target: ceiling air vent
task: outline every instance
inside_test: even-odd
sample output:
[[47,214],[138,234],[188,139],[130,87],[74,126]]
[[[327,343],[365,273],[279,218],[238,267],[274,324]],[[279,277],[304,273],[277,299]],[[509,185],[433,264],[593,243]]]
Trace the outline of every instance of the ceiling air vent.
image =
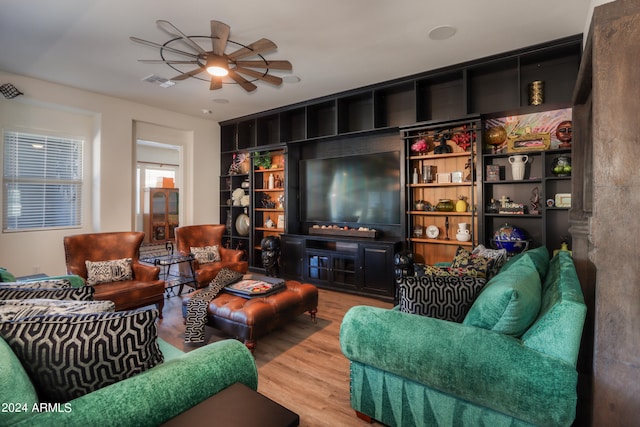
[[157,84],[162,87],[165,88],[171,87],[175,85],[175,82],[172,81],[162,77],[155,75],[152,74],[142,79],[144,81],[152,83]]

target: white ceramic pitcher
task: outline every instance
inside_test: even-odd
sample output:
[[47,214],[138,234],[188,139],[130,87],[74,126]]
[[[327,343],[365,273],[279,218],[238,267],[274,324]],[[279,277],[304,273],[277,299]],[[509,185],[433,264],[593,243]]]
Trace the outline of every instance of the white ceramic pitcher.
[[525,168],[526,164],[528,161],[528,155],[511,155],[508,160],[512,167],[513,180],[524,180]]

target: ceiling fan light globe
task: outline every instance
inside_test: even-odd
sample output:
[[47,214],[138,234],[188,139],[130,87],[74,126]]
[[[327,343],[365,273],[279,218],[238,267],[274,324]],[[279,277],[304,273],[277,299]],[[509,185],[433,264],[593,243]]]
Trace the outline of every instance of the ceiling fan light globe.
[[228,70],[225,68],[218,66],[209,66],[211,67],[207,67],[207,71],[210,75],[219,77],[223,77],[228,75]]
[[219,77],[223,77],[228,75],[228,70],[227,61],[224,57],[217,55],[212,54],[207,58],[206,69],[210,75]]

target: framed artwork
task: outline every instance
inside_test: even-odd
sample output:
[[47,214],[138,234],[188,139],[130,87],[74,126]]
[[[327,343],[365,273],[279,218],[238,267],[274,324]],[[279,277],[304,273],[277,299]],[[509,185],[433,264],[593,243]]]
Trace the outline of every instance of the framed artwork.
[[539,150],[542,151],[549,149],[550,145],[550,135],[547,133],[538,133],[534,134],[529,134],[508,140],[508,144],[507,151],[510,153],[514,152],[531,151]]

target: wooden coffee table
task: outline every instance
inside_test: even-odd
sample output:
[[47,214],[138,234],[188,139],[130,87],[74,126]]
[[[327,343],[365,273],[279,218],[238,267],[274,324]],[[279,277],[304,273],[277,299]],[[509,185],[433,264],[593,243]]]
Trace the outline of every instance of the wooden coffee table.
[[230,427],[295,427],[299,425],[299,416],[293,412],[248,387],[241,383],[235,383],[222,391],[170,420],[162,426],[167,427],[176,427],[206,425],[212,425]]

